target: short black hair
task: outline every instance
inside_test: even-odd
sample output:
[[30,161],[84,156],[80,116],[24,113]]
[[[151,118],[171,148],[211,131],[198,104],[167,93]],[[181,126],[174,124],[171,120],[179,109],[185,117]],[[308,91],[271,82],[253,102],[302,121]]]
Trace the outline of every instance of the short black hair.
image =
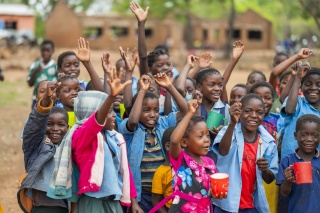
[[[144,75],[148,75],[151,79],[151,81],[155,81],[154,78],[154,77],[151,73],[147,73]],[[141,90],[140,89],[140,84],[138,79],[137,84],[137,91]],[[156,82],[157,87],[160,93],[160,87]]]
[[260,101],[263,106],[264,104],[264,103],[260,96],[254,93],[250,93],[242,97],[241,101],[240,101],[242,105],[243,108],[247,103],[248,101],[252,99],[256,99]]
[[[69,75],[64,75],[58,79],[58,82],[64,82],[64,81],[69,79],[73,80],[77,80],[79,83],[79,79],[78,81],[77,77]],[[61,86],[59,86],[56,91],[56,94],[59,94],[60,92]]]
[[191,77],[187,77],[187,80],[190,80],[194,86],[196,88],[197,88],[196,85],[197,85],[196,81],[192,78]]
[[308,123],[316,123],[319,129],[320,127],[320,118],[317,116],[313,114],[305,114],[301,116],[300,116],[297,121],[296,123],[296,127],[295,131],[297,132],[301,127],[303,124]]
[[272,97],[276,96],[275,95],[275,91],[271,84],[268,82],[258,82],[254,84],[253,84],[251,88],[250,89],[250,93],[256,93],[254,92],[257,88],[261,87],[265,87],[269,88],[272,94]]
[[236,84],[232,89],[232,90],[237,87],[238,87],[242,88],[246,90],[247,94],[249,93],[249,87],[247,85],[243,84]]
[[162,49],[158,49],[154,51],[149,53],[147,57],[147,59],[148,67],[151,68],[157,58],[161,55],[167,55],[169,56],[167,52],[166,52]]
[[280,83],[288,76],[292,74],[293,73],[289,70],[288,70],[284,72],[280,75],[279,79],[279,83]]
[[284,57],[289,58],[289,55],[283,52],[277,52],[279,53],[275,53],[277,54],[275,55],[273,60],[275,61],[277,57],[282,56],[286,56]]
[[[158,100],[159,98],[160,97],[155,94],[149,91],[146,91],[145,95],[143,99],[143,100],[150,99],[156,99]],[[132,99],[132,106],[133,106],[135,102],[138,95],[138,93],[136,93]]]
[[263,77],[264,81],[266,81],[266,77],[264,73],[261,71],[257,70],[253,70],[248,76],[247,78],[247,82],[248,82],[252,75],[257,74],[261,75]]
[[68,124],[68,115],[67,111],[63,108],[55,106],[53,106],[50,112],[50,114],[59,113],[64,115],[66,123]]
[[56,48],[55,47],[54,42],[51,40],[47,39],[43,41],[40,46],[49,45],[51,45],[52,49]]
[[175,126],[170,126],[172,127],[167,128],[163,133],[161,141],[162,147],[164,151],[165,149],[165,144],[168,142],[170,142],[170,139],[172,134],[175,129]]
[[307,71],[306,75],[302,78],[301,82],[301,86],[302,86],[309,76],[314,74],[319,75],[320,75],[320,68],[313,67],[308,71]]
[[165,51],[163,52],[167,52],[166,53],[169,57],[169,51],[168,47],[164,44],[160,44],[156,46],[154,50],[160,50],[160,49]]
[[196,78],[196,83],[201,85],[203,83],[204,79],[205,79],[209,76],[214,74],[221,75],[219,71],[217,69],[213,68],[209,68],[211,67],[207,68],[204,68],[200,70],[197,74],[195,80]]
[[62,63],[64,58],[70,55],[74,55],[75,57],[75,53],[72,51],[67,51],[62,53],[58,56],[57,63],[57,67],[60,68],[62,67]]
[[[186,138],[188,137],[188,133],[194,125],[200,122],[205,122],[205,121],[204,117],[196,115],[193,115],[190,120],[186,129],[183,137],[187,137]],[[177,125],[181,122],[183,118],[181,118],[177,121]]]

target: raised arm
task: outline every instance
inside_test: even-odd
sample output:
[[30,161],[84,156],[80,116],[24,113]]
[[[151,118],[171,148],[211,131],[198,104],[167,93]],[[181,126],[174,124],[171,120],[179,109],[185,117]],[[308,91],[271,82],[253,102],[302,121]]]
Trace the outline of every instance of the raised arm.
[[137,2],[132,2],[134,1],[130,2],[130,8],[131,10],[135,15],[138,21],[138,49],[139,57],[140,65],[139,63],[140,76],[141,76],[148,73],[147,54],[147,48],[145,34],[145,21],[146,23],[149,7],[146,7],[146,10],[143,10]]
[[206,52],[204,53],[203,53],[199,59],[199,63],[198,65],[199,67],[194,69],[194,71],[190,73],[189,72],[189,77],[195,79],[195,78],[197,74],[201,69],[209,67],[212,63],[212,55],[210,53]]
[[146,75],[142,75],[139,80],[140,88],[136,99],[130,112],[128,121],[127,122],[127,129],[132,132],[135,128],[136,126],[139,122],[140,115],[142,110],[142,106],[144,97],[150,85],[151,81],[150,77]]
[[283,103],[288,96],[295,80],[295,79],[297,72],[297,63],[293,65],[291,69],[291,74],[290,78],[285,86],[282,91],[279,98],[280,103]]
[[90,49],[88,40],[87,43],[84,38],[80,37],[78,40],[78,51],[74,51],[75,54],[77,58],[81,61],[88,72],[94,88],[99,91],[103,92],[104,91],[103,86],[101,82],[100,78],[97,73],[90,60]]
[[[109,83],[108,84],[107,79],[109,79],[109,73],[113,72],[112,71],[112,67],[110,59],[110,54],[108,52],[104,52],[102,58],[101,56],[102,67],[104,71],[104,92],[108,94],[110,94],[110,89],[111,91]],[[130,78],[129,80],[131,80]]]
[[227,128],[225,133],[221,139],[218,150],[220,154],[220,155],[224,156],[228,154],[231,146],[233,133],[235,127],[240,117],[242,105],[241,103],[235,103],[230,107],[229,111],[231,119],[231,121]]
[[239,40],[235,42],[233,46],[232,58],[226,69],[223,74],[223,84],[222,82],[223,88],[221,96],[221,100],[224,101],[228,102],[228,96],[226,88],[226,86],[228,82],[232,72],[238,61],[242,55],[244,50],[244,46],[242,42]]

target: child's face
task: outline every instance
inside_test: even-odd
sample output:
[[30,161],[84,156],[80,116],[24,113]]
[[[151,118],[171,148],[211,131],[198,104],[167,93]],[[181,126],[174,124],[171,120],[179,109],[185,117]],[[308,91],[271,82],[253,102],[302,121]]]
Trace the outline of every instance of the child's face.
[[262,123],[264,116],[265,110],[264,112],[264,107],[263,103],[260,100],[253,98],[249,100],[242,106],[242,112],[240,116],[240,120],[243,128],[242,128],[244,133],[247,132],[254,132]]
[[217,74],[213,74],[208,76],[205,78],[201,86],[200,84],[198,90],[203,94],[203,98],[209,101],[210,102],[217,102],[220,98],[222,91],[222,84],[223,80],[221,75]]
[[73,111],[74,107],[74,101],[77,96],[78,96],[78,92],[82,89],[80,89],[79,81],[76,79],[67,79],[63,81],[60,87],[60,91],[57,95],[57,96],[62,104],[63,104],[64,109],[68,111]]
[[172,68],[173,70],[172,64],[170,60],[168,55],[164,54],[166,55],[160,55],[156,58],[154,62],[150,68],[152,75],[156,75],[156,74],[164,72],[168,76],[172,76]]
[[[37,103],[41,98],[43,98],[46,92],[47,88],[48,81],[42,81],[38,86],[36,98]],[[56,93],[54,93],[51,97],[51,98],[53,102],[54,104],[56,100]]]
[[49,115],[49,116],[46,128],[46,134],[51,141],[55,144],[60,144],[64,136],[68,130],[67,118],[66,118],[64,114],[60,113],[53,113]]
[[154,129],[153,128],[157,121],[159,117],[159,103],[158,99],[152,98],[154,99],[148,98],[143,100],[142,109],[142,111],[140,115],[139,122],[143,124],[146,128],[150,129]]
[[41,52],[41,57],[42,57],[44,62],[46,63],[50,61],[53,53],[54,53],[54,52],[53,48],[51,44],[46,44],[42,45],[40,50]]
[[113,109],[116,111],[120,111],[120,104],[123,103],[123,92],[121,92],[121,93],[117,95],[113,103]]
[[309,75],[302,85],[302,90],[303,94],[309,103],[315,107],[319,107],[320,105],[320,75],[314,74],[310,75]]
[[64,73],[66,75],[70,75],[77,78],[79,76],[80,72],[80,64],[78,58],[74,55],[69,55],[63,58],[61,68],[60,67],[58,71]]
[[259,87],[254,90],[254,93],[260,96],[264,103],[265,111],[265,115],[269,115],[269,113],[272,107],[274,100],[272,95],[272,91],[267,87]]
[[195,91],[195,87],[192,81],[188,79],[186,81],[186,89],[189,94],[191,94]]
[[116,121],[116,114],[111,106],[110,109],[108,113],[106,122],[105,127],[106,130],[110,130],[110,131],[115,129]]
[[246,84],[249,88],[251,88],[253,84],[260,82],[261,82],[265,81],[262,75],[258,73],[255,73],[251,75],[248,80]]
[[237,102],[240,102],[243,96],[245,96],[247,94],[247,90],[242,87],[234,87],[231,92],[230,97],[230,106]]
[[279,88],[280,94],[282,92],[290,78],[290,75],[287,75],[287,76],[283,78],[281,82],[279,84]]
[[201,121],[193,125],[189,132],[188,131],[187,137],[182,138],[182,144],[185,148],[189,155],[190,154],[197,156],[204,156],[208,154],[210,143],[210,137],[208,129],[205,122]]
[[299,148],[303,153],[308,154],[314,154],[317,147],[318,147],[319,143],[319,127],[316,123],[312,122],[306,122],[301,125],[297,132],[294,133],[295,139],[297,140]]

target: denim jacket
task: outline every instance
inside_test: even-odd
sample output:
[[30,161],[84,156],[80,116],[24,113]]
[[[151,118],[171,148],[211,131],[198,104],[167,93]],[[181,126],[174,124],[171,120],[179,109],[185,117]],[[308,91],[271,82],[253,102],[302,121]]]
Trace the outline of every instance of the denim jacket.
[[[233,132],[232,140],[230,149],[227,155],[221,156],[218,150],[218,146],[227,128],[227,125],[220,131],[214,141],[213,150],[218,156],[217,164],[216,164],[218,172],[221,172],[229,174],[229,188],[228,195],[227,199],[218,200],[213,198],[213,203],[218,206],[222,209],[229,212],[238,212],[239,208],[242,185],[242,181],[241,175],[242,161],[244,149],[244,138],[241,127],[241,122],[237,123]],[[268,163],[268,169],[272,171],[275,177],[276,177],[278,170],[278,157],[277,148],[273,138],[267,131],[263,126],[259,126],[257,130],[263,143],[258,146],[257,154],[257,158],[260,158],[260,147],[261,151],[262,157],[267,159]],[[254,205],[260,213],[268,213],[270,212],[264,189],[262,182],[262,172],[256,166],[256,179],[255,190],[253,195],[254,199]]]

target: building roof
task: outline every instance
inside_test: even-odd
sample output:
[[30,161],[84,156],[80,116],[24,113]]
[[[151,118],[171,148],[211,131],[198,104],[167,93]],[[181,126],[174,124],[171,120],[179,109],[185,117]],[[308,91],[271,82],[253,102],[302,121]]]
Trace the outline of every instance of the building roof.
[[0,4],[0,15],[9,15],[26,16],[31,16],[35,15],[35,12],[30,8],[26,5],[20,4]]

